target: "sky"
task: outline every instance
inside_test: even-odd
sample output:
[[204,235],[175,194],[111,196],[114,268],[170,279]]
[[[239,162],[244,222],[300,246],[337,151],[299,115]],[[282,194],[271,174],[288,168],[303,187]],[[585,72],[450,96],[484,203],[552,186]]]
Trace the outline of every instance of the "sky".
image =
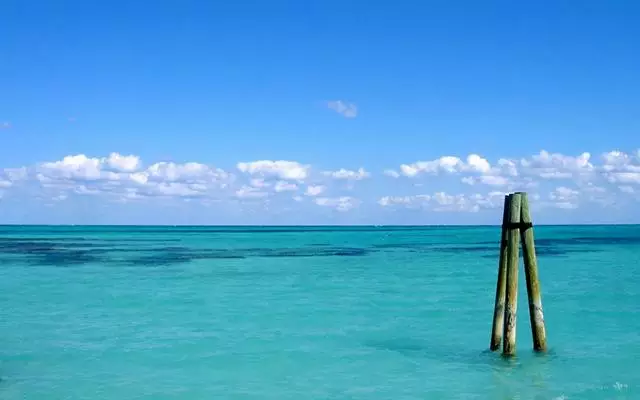
[[500,224],[504,193],[527,191],[535,223],[640,223],[640,23],[639,1],[378,1],[163,1],[59,1],[1,0],[0,5],[0,223],[33,224]]

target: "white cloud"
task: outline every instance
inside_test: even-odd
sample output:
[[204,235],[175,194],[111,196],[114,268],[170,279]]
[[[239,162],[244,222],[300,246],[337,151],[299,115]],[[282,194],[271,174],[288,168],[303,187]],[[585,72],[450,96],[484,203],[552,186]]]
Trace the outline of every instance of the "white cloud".
[[85,195],[97,195],[102,194],[100,190],[88,188],[84,185],[79,185],[75,187],[74,186],[73,190],[76,194]]
[[107,158],[89,157],[83,154],[66,156],[62,160],[42,163],[32,167],[4,170],[4,174],[15,181],[35,181],[44,189],[83,195],[90,194],[101,194],[119,199],[129,199],[149,197],[205,197],[225,187],[233,179],[231,175],[220,169],[194,162],[181,164],[170,162],[158,162],[143,170],[139,157],[132,155],[125,156],[112,152]]
[[[502,208],[504,205],[504,198],[507,193],[498,191],[492,191],[485,195],[481,194],[475,194],[470,196],[470,199],[474,205],[477,205],[481,209],[491,209]],[[535,199],[535,195],[531,197]]]
[[315,198],[314,201],[319,206],[334,208],[338,211],[345,212],[350,210],[359,206],[360,202],[359,200],[349,196],[343,196],[334,198],[323,197]]
[[507,178],[502,176],[486,175],[475,177],[468,176],[462,178],[462,182],[468,184],[473,185],[477,183],[483,184],[491,186],[506,186],[510,184],[510,180]]
[[358,110],[356,105],[352,103],[345,102],[341,100],[337,100],[333,101],[327,101],[327,107],[332,110],[338,113],[347,118],[354,118],[358,115]]
[[342,168],[342,169],[335,171],[328,171],[324,172],[324,175],[329,176],[335,179],[344,180],[361,180],[369,177],[370,173],[365,170],[364,168],[360,168],[355,171]]
[[384,207],[395,206],[399,205],[413,208],[414,207],[420,207],[428,205],[431,199],[431,195],[415,195],[413,196],[384,196],[378,200],[378,204]]
[[631,194],[635,193],[635,189],[634,188],[630,186],[622,185],[623,186],[619,186],[619,190],[622,192]]
[[277,181],[273,189],[277,192],[295,191],[299,188],[296,184],[283,181]]
[[324,192],[326,188],[325,186],[319,185],[311,185],[306,188],[305,195],[310,196],[317,196]]
[[640,184],[640,172],[612,172],[607,174],[608,180],[612,183],[627,183]]
[[504,192],[491,192],[487,195],[477,194],[461,194],[451,195],[444,192],[437,192],[432,195],[426,194],[407,196],[386,196],[379,199],[378,204],[384,207],[394,207],[399,206],[405,208],[419,208],[427,211],[442,212],[477,212],[483,209],[490,209],[502,207],[504,203]]
[[566,179],[574,177],[580,174],[590,173],[594,170],[594,166],[590,163],[591,153],[585,152],[576,157],[564,155],[559,153],[550,153],[544,150],[538,154],[526,159],[521,159],[521,165],[527,173],[546,179]]
[[501,172],[497,174],[510,177],[515,177],[519,175],[516,162],[512,160],[502,158],[498,160],[497,170]]
[[0,174],[3,174],[9,180],[14,182],[26,179],[28,176],[28,168],[24,167],[19,167],[21,168],[5,168],[4,170],[0,170]]
[[[538,206],[566,209],[621,206],[640,199],[640,153],[615,150],[594,158],[588,153],[572,156],[542,151],[532,156],[516,160],[504,157],[491,161],[475,153],[465,157],[445,156],[432,160],[403,164],[394,170],[385,170],[384,175],[395,177],[411,177],[428,176],[428,179],[396,180],[373,178],[366,166],[353,170],[343,168],[323,169],[296,161],[278,161],[262,160],[236,163],[238,172],[234,174],[213,166],[193,161],[181,163],[163,161],[146,163],[136,155],[113,153],[100,157],[77,154],[28,166],[0,169],[0,190],[5,198],[22,195],[26,198],[48,200],[65,198],[68,202],[79,196],[122,202],[148,202],[159,197],[164,203],[172,199],[218,205],[228,203],[242,211],[243,204],[255,206],[258,201],[276,213],[294,205],[303,209],[314,205],[346,211],[361,205],[377,205],[389,209],[411,208],[431,212],[473,212],[502,207],[504,192],[531,190],[544,196],[536,202]],[[354,183],[366,178],[372,183],[362,188]],[[391,189],[408,191],[399,195]],[[414,194],[423,190],[428,194]]]
[[250,180],[250,185],[256,188],[262,188],[271,186],[271,184],[263,179],[261,178],[255,178]]
[[432,161],[420,161],[410,164],[403,164],[400,166],[400,170],[403,175],[409,177],[414,177],[422,173],[430,173],[434,174],[442,171],[450,173],[458,172],[460,169],[463,163],[460,158],[451,156],[445,156]]
[[90,158],[81,153],[80,155],[68,156],[64,157],[61,161],[47,162],[41,164],[40,169],[43,180],[55,178],[64,179],[93,180],[104,179],[117,179],[118,175],[112,172],[101,170],[103,160],[96,158]]
[[561,186],[555,189],[554,191],[550,193],[549,197],[551,200],[562,201],[571,201],[577,199],[580,193],[576,190],[567,187]]
[[150,165],[147,170],[139,172],[145,175],[149,181],[191,182],[207,182],[227,179],[231,176],[226,172],[220,169],[211,167],[207,165],[194,162],[188,162],[183,164],[179,164],[171,162],[160,162]]
[[467,198],[464,194],[453,195],[449,195],[443,192],[437,192],[431,197],[437,205],[432,209],[439,212],[444,211],[463,211],[476,212],[480,209],[479,205],[474,203],[471,199]]
[[204,185],[198,184],[189,184],[177,182],[163,182],[142,188],[137,194],[155,196],[182,197],[203,196],[208,188]]
[[493,166],[486,158],[476,154],[470,154],[464,160],[460,157],[448,155],[429,161],[421,161],[400,165],[399,172],[393,169],[385,169],[385,175],[396,177],[402,176],[409,177],[417,177],[423,174],[437,176],[459,175],[462,182],[469,185],[485,185],[520,190],[539,186],[540,183],[550,180],[572,180],[583,185],[588,182],[594,184],[603,179],[611,183],[632,184],[640,184],[640,156],[616,151],[602,154],[602,165],[594,164],[590,153],[584,152],[576,156],[553,153],[543,150],[537,154],[518,160],[506,158],[499,158]]
[[266,177],[275,177],[282,180],[296,180],[301,181],[307,178],[310,166],[308,165],[304,165],[294,161],[286,161],[282,160],[278,161],[264,160],[248,162],[241,162],[237,164],[237,167],[241,172]]
[[0,123],[0,130],[4,129],[8,129],[12,126],[10,122],[6,121]]
[[243,186],[235,192],[236,197],[242,199],[248,199],[263,198],[268,196],[269,194],[258,189],[254,187],[248,186]]
[[608,181],[612,183],[621,183],[640,184],[640,149],[634,154],[630,155],[620,151],[616,150],[602,155],[603,163],[601,168]]
[[466,165],[471,169],[478,172],[482,173],[486,173],[490,172],[491,168],[489,162],[485,159],[475,154],[472,154],[468,156]]
[[396,171],[391,169],[387,169],[384,171],[384,175],[394,178],[398,178],[402,175]]
[[140,165],[140,157],[132,155],[124,156],[117,153],[111,153],[107,159],[106,164],[113,169],[119,171],[127,172],[134,171],[138,169]]
[[420,161],[409,164],[402,164],[400,167],[401,174],[408,177],[414,177],[423,174],[436,174],[445,173],[449,174],[462,173],[475,173],[489,175],[496,171],[486,159],[476,154],[471,154],[467,156],[466,161],[456,156],[443,156],[437,159],[429,161]]
[[580,192],[577,190],[562,186],[559,186],[548,195],[550,202],[543,203],[542,206],[546,205],[552,207],[564,209],[574,209],[578,208],[578,204]]
[[631,157],[624,153],[618,150],[614,150],[603,154],[601,158],[604,160],[603,170],[608,171],[612,171],[618,169],[625,169],[625,167],[631,163]]

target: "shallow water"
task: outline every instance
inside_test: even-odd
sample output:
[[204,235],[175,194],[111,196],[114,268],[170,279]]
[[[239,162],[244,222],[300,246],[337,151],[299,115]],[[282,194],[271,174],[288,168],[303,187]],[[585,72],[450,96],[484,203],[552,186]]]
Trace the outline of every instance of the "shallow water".
[[518,323],[518,356],[510,361],[488,351],[497,267],[499,231],[498,227],[354,227],[350,228],[102,227],[0,227],[0,399],[278,399],[640,399],[640,226],[535,227],[550,353],[540,356],[532,353],[524,277],[521,269]]

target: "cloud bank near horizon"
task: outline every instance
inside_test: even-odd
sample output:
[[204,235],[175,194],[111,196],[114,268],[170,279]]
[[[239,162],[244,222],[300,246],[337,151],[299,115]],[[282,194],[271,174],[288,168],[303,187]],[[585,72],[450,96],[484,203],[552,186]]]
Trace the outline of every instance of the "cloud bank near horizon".
[[0,208],[13,207],[22,203],[47,207],[54,212],[57,207],[80,199],[98,204],[116,204],[120,207],[149,207],[169,204],[179,213],[181,205],[188,208],[195,204],[220,211],[233,209],[236,215],[251,215],[259,212],[282,216],[298,215],[300,223],[304,223],[305,214],[321,210],[330,211],[337,220],[349,221],[348,214],[357,212],[361,221],[374,220],[381,215],[393,216],[404,211],[426,215],[436,213],[480,213],[501,208],[505,192],[527,191],[537,212],[544,213],[554,209],[580,216],[584,222],[598,222],[592,210],[616,210],[637,205],[640,198],[640,150],[627,153],[615,150],[594,157],[588,151],[574,156],[543,151],[525,158],[517,159],[505,157],[490,161],[477,153],[464,156],[445,155],[436,159],[408,162],[378,171],[369,170],[366,166],[327,168],[293,160],[240,160],[235,165],[224,168],[195,161],[180,163],[165,161],[146,162],[138,156],[113,153],[99,157],[82,154],[69,155],[60,159],[0,170]]

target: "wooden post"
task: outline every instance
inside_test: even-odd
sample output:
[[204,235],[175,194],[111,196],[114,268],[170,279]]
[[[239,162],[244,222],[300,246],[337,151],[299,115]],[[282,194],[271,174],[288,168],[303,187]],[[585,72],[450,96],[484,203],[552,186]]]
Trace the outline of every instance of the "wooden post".
[[511,199],[509,217],[507,253],[506,295],[506,300],[503,342],[503,355],[508,356],[515,355],[516,345],[516,330],[517,308],[518,282],[519,242],[519,234],[521,207],[521,193],[513,193]]
[[490,351],[495,351],[499,349],[502,341],[504,326],[505,303],[506,289],[507,250],[507,236],[508,232],[507,225],[509,221],[509,216],[511,195],[506,195],[504,201],[500,248],[498,273],[493,320],[492,331],[490,346]]
[[546,351],[547,346],[540,287],[534,240],[534,235],[528,202],[527,194],[522,192],[521,199],[521,235],[523,252],[528,298],[530,319],[533,341],[533,347],[535,351]]

